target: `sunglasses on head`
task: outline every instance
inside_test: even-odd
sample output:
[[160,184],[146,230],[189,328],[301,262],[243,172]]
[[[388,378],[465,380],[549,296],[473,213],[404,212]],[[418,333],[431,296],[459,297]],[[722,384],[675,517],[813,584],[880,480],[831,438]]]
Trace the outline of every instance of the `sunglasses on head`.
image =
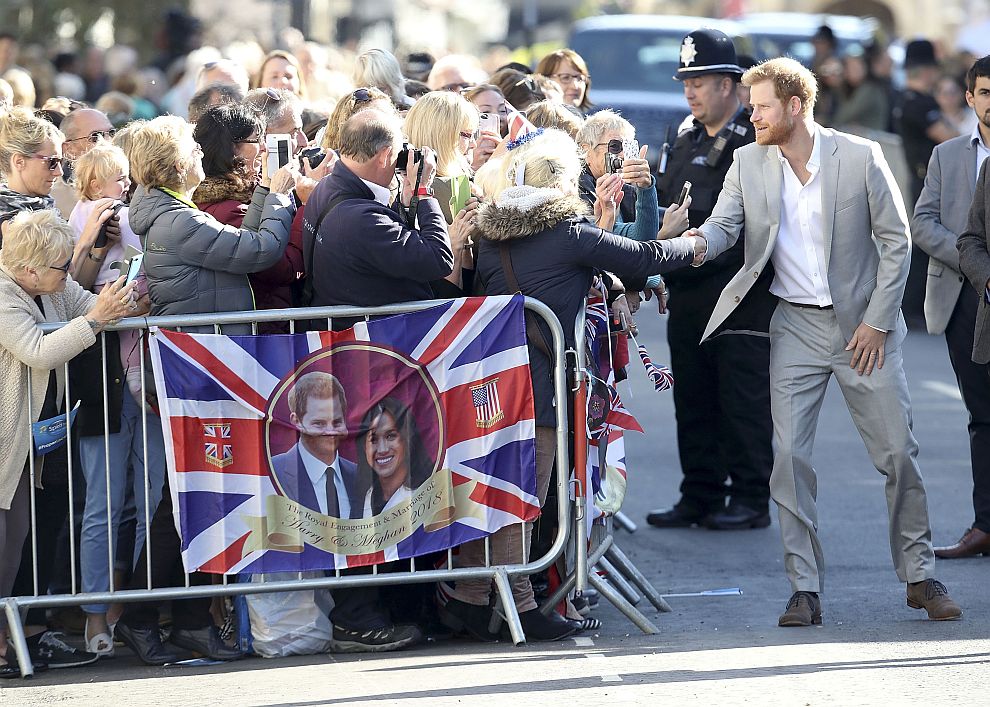
[[355,103],[363,103],[372,101],[372,97],[369,90],[366,88],[360,88],[355,90],[352,94],[352,98]]
[[93,131],[87,135],[82,136],[66,140],[65,142],[72,142],[80,140],[87,140],[95,144],[102,138],[110,140],[116,135],[117,131],[115,128],[111,128],[103,131]]
[[478,141],[480,135],[480,129],[476,129],[473,131],[465,130],[459,131],[459,136],[465,139]]
[[59,155],[54,155],[50,156],[46,155],[30,155],[31,158],[41,160],[47,162],[47,167],[49,171],[55,171],[61,165],[62,159]]

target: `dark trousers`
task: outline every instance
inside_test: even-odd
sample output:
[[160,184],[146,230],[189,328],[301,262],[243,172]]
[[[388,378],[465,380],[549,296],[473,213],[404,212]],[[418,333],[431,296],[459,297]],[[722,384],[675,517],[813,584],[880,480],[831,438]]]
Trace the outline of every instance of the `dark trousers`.
[[[59,558],[68,563],[68,554],[59,552],[59,539],[68,516],[68,489],[64,479],[46,480],[44,489],[35,489],[35,518],[36,528],[38,581],[37,588],[39,596],[47,594],[54,575],[68,574],[69,569],[55,566]],[[20,566],[11,592],[12,596],[31,596],[35,594],[34,574],[32,567],[34,555],[30,529],[22,550]],[[28,611],[24,621],[25,626],[47,626],[46,609],[33,608]]]
[[[175,529],[171,494],[166,482],[161,501],[153,517],[149,531],[151,550],[151,587],[184,587],[184,571],[181,560],[180,539]],[[191,630],[200,629],[210,625],[212,621],[209,611],[212,599],[207,597],[171,601],[173,628]],[[134,627],[149,628],[158,626],[159,614],[156,602],[128,604],[121,619],[124,624]],[[148,585],[146,546],[142,551],[128,587],[134,589],[146,589]],[[189,575],[190,585],[211,585],[211,577],[205,573],[195,572]]]
[[973,481],[973,501],[975,516],[974,527],[984,532],[990,532],[990,378],[987,366],[972,362],[973,339],[980,294],[965,283],[945,332],[950,362],[955,373],[963,401],[969,414],[968,428],[970,441]]
[[769,371],[769,335],[754,333],[723,333],[699,345],[709,312],[682,305],[679,311],[671,309],[667,328],[672,370],[675,380],[673,388],[679,456],[684,478],[680,487],[681,505],[701,513],[716,511],[724,507],[726,494],[734,501],[761,511],[768,510],[770,474],[773,466]]

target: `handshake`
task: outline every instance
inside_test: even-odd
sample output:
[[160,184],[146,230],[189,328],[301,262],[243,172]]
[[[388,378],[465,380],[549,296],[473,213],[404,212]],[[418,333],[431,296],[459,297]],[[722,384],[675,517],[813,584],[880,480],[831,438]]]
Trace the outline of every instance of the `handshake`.
[[694,258],[692,262],[692,267],[697,267],[703,264],[705,256],[707,252],[707,240],[699,229],[693,228],[683,232],[683,236],[692,240],[694,248]]

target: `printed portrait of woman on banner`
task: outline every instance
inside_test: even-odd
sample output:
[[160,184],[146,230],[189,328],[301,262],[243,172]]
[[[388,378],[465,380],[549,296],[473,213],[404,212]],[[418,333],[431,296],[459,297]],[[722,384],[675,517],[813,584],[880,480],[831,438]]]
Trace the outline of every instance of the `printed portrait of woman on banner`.
[[372,406],[364,416],[356,442],[357,468],[359,478],[371,480],[364,504],[364,517],[372,517],[410,500],[413,491],[428,479],[433,470],[433,463],[425,452],[415,419],[408,406],[393,397],[386,397]]

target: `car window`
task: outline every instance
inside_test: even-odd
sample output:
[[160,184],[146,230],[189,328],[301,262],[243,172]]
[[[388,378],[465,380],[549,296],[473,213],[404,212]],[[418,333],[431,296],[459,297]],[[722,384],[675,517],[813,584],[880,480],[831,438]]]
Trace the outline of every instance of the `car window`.
[[664,34],[648,31],[640,32],[625,29],[579,33],[574,36],[571,45],[587,62],[595,90],[622,90],[655,91],[681,93],[682,87],[673,77],[678,68],[680,47],[683,38],[683,34]]

